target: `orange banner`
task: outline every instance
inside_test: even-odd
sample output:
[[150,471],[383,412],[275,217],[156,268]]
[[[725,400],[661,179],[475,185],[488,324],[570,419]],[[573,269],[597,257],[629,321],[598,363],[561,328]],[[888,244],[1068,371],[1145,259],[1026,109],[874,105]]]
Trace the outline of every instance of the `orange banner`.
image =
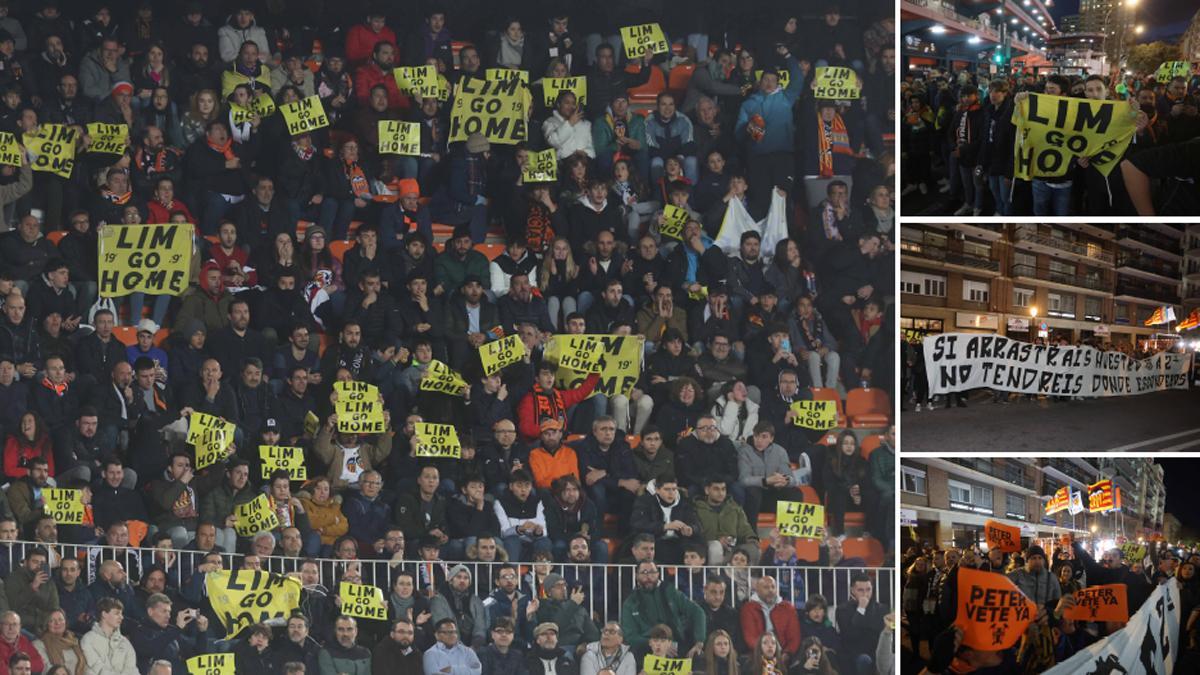
[[1046,515],[1052,515],[1056,513],[1067,509],[1070,504],[1070,491],[1069,487],[1065,486],[1058,490],[1055,494],[1047,503],[1045,509]]
[[1000,574],[958,567],[958,610],[954,624],[963,630],[964,636],[962,644],[973,649],[985,651],[999,651],[1007,649],[1019,640],[1030,622],[1036,618],[1037,607],[1006,577]]
[[1090,485],[1088,489],[1089,499],[1089,503],[1088,510],[1092,512],[1102,512],[1111,510],[1116,507],[1116,499],[1114,493],[1114,486],[1112,480],[1102,480]]
[[985,538],[989,549],[996,548],[1003,552],[1017,552],[1021,551],[1020,531],[1018,527],[1007,526],[989,519],[985,524]]
[[1126,588],[1126,584],[1108,584],[1085,588],[1075,592],[1076,606],[1064,612],[1064,617],[1075,620],[1086,621],[1103,621],[1126,622],[1129,618],[1129,611]]

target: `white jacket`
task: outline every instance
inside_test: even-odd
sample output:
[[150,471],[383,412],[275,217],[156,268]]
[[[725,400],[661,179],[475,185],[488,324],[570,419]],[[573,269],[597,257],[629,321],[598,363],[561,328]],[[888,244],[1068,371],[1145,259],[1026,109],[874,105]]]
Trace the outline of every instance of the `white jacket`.
[[87,663],[87,675],[138,675],[136,653],[129,640],[121,634],[119,629],[106,637],[98,623],[94,624],[92,630],[85,634],[81,640],[81,647]]
[[[753,436],[753,429],[759,420],[759,405],[747,398],[741,406],[731,401],[728,401],[726,396],[722,396],[717,399],[712,409],[712,415],[716,418],[721,434],[731,439],[735,443],[746,442]],[[746,415],[744,420],[739,418],[744,405]]]
[[[604,665],[604,661],[599,642],[588,643],[585,651],[580,660],[579,675],[597,675]],[[615,671],[616,675],[634,675],[639,671],[632,649],[625,645],[621,645],[618,649]]]
[[556,149],[560,160],[565,158],[580,150],[584,151],[588,157],[592,158],[596,156],[592,137],[591,124],[588,120],[584,119],[574,125],[569,124],[556,109],[551,116],[543,122],[543,134],[547,142]]

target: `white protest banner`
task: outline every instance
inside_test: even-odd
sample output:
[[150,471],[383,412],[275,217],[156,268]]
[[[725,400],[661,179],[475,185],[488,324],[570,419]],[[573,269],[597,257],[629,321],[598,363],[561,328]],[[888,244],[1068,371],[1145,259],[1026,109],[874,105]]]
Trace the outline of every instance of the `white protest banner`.
[[1103,352],[1090,347],[1039,346],[997,335],[949,333],[927,336],[923,342],[930,394],[941,394],[982,388],[1021,393],[1066,396],[1121,396],[1173,389],[1186,389],[1193,355],[1163,352],[1139,361],[1119,352]]
[[1178,582],[1173,578],[1157,587],[1122,629],[1095,643],[1047,671],[1043,675],[1073,675],[1099,673],[1121,673],[1125,675],[1170,675],[1182,649],[1179,632],[1181,610]]

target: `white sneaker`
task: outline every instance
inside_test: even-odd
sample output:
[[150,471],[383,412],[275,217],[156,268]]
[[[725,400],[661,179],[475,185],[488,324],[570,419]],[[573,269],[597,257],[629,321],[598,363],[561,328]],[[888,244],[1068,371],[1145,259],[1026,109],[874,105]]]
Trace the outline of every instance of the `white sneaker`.
[[981,215],[982,209],[976,208],[974,209],[973,210],[973,215],[974,217],[978,217]]
[[964,216],[969,214],[973,212],[973,207],[965,204],[956,211],[955,211],[953,215],[958,216]]
[[909,184],[901,191],[901,196],[906,196],[912,193],[918,189],[915,184]]
[[922,195],[927,195],[928,193],[928,187],[925,183],[921,183],[919,186],[919,190]]
[[921,404],[917,403],[915,407],[915,412],[921,412],[922,408]]

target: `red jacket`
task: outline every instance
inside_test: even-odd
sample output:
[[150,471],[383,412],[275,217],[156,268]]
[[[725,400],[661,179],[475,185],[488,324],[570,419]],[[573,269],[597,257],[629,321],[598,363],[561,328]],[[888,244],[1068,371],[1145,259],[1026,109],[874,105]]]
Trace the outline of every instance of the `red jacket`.
[[557,419],[565,424],[566,418],[566,411],[589,396],[599,381],[599,373],[593,373],[576,388],[569,390],[554,389],[550,392],[546,392],[536,385],[523,397],[518,406],[517,415],[519,422],[518,430],[522,439],[527,442],[539,439],[541,418],[550,417]]
[[[790,602],[778,601],[770,611],[774,632],[783,651],[793,658],[798,653],[801,643],[801,633],[797,610]],[[763,611],[764,605],[755,597],[745,603],[740,610],[740,624],[745,643],[753,648],[765,630],[766,623]]]
[[5,445],[3,462],[5,475],[11,479],[26,477],[30,471],[21,464],[25,461],[37,457],[43,457],[47,460],[49,476],[53,477],[55,473],[54,455],[51,449],[49,437],[43,434],[41,438],[32,445],[16,435],[10,435]]
[[388,89],[388,109],[393,110],[398,109],[407,110],[409,106],[409,98],[401,93],[391,72],[385,72],[374,62],[372,61],[358,67],[354,73],[354,93],[359,104],[365,106],[369,104],[371,89],[378,84],[382,84]]
[[357,24],[348,31],[345,48],[345,56],[351,66],[358,66],[371,58],[376,44],[381,41],[391,43],[394,47],[397,43],[395,34],[392,29],[386,26],[378,33],[373,32],[367,24]]
[[0,638],[0,675],[9,675],[8,663],[11,657],[19,651],[30,657],[31,671],[37,673],[45,670],[45,663],[30,640],[23,635],[19,635],[15,646]]
[[158,201],[153,199],[147,202],[147,208],[149,215],[149,223],[169,223],[172,215],[176,213],[183,213],[189,223],[196,223],[198,222],[192,214],[186,204],[175,196],[172,206],[168,208]]

